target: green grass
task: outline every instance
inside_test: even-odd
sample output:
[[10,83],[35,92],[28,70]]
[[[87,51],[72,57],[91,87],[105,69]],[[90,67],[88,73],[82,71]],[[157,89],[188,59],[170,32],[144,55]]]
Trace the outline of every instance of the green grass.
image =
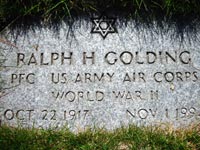
[[29,0],[0,0],[0,31],[4,30],[7,27],[16,27],[28,25],[41,25],[41,22],[46,25],[50,25],[54,24],[59,23],[64,20],[67,21],[73,20],[76,17],[84,15],[89,16],[94,13],[99,14],[103,12],[113,12],[117,15],[122,16],[126,19],[132,19],[142,23],[147,22],[154,20],[164,20],[170,22],[168,23],[179,22],[181,26],[183,23],[188,24],[194,24],[200,21],[200,0]]
[[72,133],[68,130],[52,131],[54,130],[43,130],[31,129],[13,128],[4,126],[0,128],[0,150],[27,150],[31,149],[50,150],[129,150],[127,149],[136,150],[149,150],[153,149],[157,150],[161,149],[168,150],[200,150],[200,127],[198,126],[192,127],[188,129],[180,130],[173,130],[169,128],[162,129],[156,128],[139,127],[131,126],[127,128],[123,128],[117,129],[113,131],[108,131],[101,129],[89,130],[75,134]]

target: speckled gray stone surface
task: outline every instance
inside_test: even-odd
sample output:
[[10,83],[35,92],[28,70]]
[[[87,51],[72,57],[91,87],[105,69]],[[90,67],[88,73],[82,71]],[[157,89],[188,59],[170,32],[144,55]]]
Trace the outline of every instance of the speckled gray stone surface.
[[[186,35],[184,43],[172,36],[174,32],[173,28],[166,31],[155,28],[141,28],[137,31],[134,24],[130,23],[126,26],[117,27],[118,34],[110,34],[104,39],[98,34],[91,34],[91,23],[83,20],[81,23],[74,23],[74,32],[68,35],[68,26],[63,24],[59,33],[55,35],[54,31],[44,28],[35,30],[35,32],[30,31],[26,34],[18,35],[17,40],[7,32],[1,36],[0,49],[1,47],[1,59],[2,63],[1,70],[0,116],[1,124],[7,124],[12,126],[16,126],[44,128],[59,128],[67,126],[74,131],[78,131],[90,127],[103,127],[109,129],[114,129],[122,125],[135,124],[140,125],[169,124],[175,127],[184,126],[199,122],[200,118],[200,42],[197,40],[189,40]],[[196,33],[197,38],[200,37],[199,33]]]

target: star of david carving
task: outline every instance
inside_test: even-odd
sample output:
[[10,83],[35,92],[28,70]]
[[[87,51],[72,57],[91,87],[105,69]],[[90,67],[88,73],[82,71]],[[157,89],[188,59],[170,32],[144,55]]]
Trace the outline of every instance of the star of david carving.
[[107,16],[103,15],[98,18],[92,18],[93,25],[91,33],[99,33],[103,38],[104,39],[106,38],[109,33],[117,33],[117,28],[116,30],[114,23],[115,25],[116,19],[114,18],[108,18]]

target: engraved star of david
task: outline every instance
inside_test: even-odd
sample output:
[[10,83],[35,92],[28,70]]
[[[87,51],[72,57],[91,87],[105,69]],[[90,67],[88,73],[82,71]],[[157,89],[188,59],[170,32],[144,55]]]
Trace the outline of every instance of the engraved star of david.
[[97,18],[92,18],[93,25],[91,33],[99,33],[103,38],[104,39],[106,38],[109,33],[117,33],[117,31],[114,25],[116,21],[116,19],[114,18],[108,18],[107,16],[103,15],[101,17]]

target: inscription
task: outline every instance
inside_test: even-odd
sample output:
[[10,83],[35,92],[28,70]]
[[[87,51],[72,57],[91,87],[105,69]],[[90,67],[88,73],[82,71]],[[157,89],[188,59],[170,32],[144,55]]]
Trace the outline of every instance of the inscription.
[[112,91],[113,95],[116,99],[131,100],[149,100],[147,99],[152,100],[158,100],[159,98],[158,90],[154,91],[152,90],[148,92],[146,90],[146,92],[139,90],[133,92],[129,91]]
[[81,110],[83,111],[79,110],[71,110],[69,111],[64,111],[64,120],[68,120],[67,119],[69,116],[70,120],[74,120],[83,118],[84,120],[88,115],[90,110]]
[[126,110],[127,114],[129,114],[131,117],[136,118],[137,117],[141,119],[147,119],[149,117],[153,117],[154,118],[155,117],[157,113],[157,109],[146,109],[142,108],[138,110],[134,109],[133,111],[127,110],[129,109]]
[[42,120],[56,120],[56,110],[49,110],[51,111],[45,110],[40,111],[42,112]]
[[[169,71],[165,72],[156,72],[151,75],[143,72],[123,73],[122,71],[122,77],[118,79],[120,81],[124,83],[124,84],[134,82],[143,83],[147,83],[152,78],[155,82],[160,83],[184,82],[198,82],[199,80],[199,73],[196,71],[191,72],[187,71],[180,71],[176,72]],[[75,75],[70,75],[67,73],[50,73],[49,76],[50,76],[49,81],[54,84],[72,84],[93,83],[109,83],[115,81],[116,81],[116,77],[120,74],[112,73],[79,73]],[[31,84],[35,84],[35,79],[41,78],[34,73],[30,73],[26,74],[27,73],[23,73],[15,74],[17,73],[12,73],[10,79],[10,83],[13,84],[17,84],[19,85],[23,83]]]
[[104,94],[105,96],[104,92],[100,91],[90,92],[92,91],[76,91],[78,92],[70,91],[65,92],[61,91],[63,92],[52,92],[53,97],[57,99],[62,99],[66,100],[70,102],[81,101],[79,100],[94,101],[103,101],[104,99]]
[[[155,52],[151,51],[141,52],[137,51],[133,52],[129,51],[124,51],[121,53],[119,53],[112,51],[108,52],[104,55],[104,60],[107,64],[111,65],[115,65],[119,62],[125,65],[129,65],[133,63],[138,64],[153,64],[158,63],[165,64],[174,63],[189,64],[192,62],[190,54],[190,52],[188,51],[176,52],[178,51],[170,52],[166,52],[168,51],[162,52],[163,51]],[[53,52],[48,54],[44,53],[32,53],[28,55],[24,53],[17,53],[17,66],[26,65],[28,66],[33,65],[45,65],[43,66],[52,65],[71,65],[76,62],[73,52],[63,52],[59,53]],[[81,57],[83,66],[84,65],[89,64],[95,64],[96,62],[96,53],[94,52],[83,52]]]
[[[78,74],[74,76],[74,78],[72,82],[75,83],[94,83],[103,82],[101,83],[106,82],[112,82],[114,75],[114,73],[93,73],[95,74],[87,73],[78,73]],[[51,79],[52,83],[57,84],[61,83],[62,84],[67,84],[69,80],[68,78],[70,78],[67,73],[51,73]]]
[[10,121],[11,120],[15,119],[19,120],[23,120],[28,119],[30,121],[33,115],[34,110],[32,109],[27,110],[21,109],[17,110],[11,109],[7,109],[3,111],[0,111],[0,117],[5,119],[6,120]]
[[181,82],[190,81],[195,82],[199,80],[197,73],[198,74],[195,70],[194,72],[157,72],[154,74],[154,78],[156,82],[175,82],[173,81]]
[[[196,108],[192,107],[183,107],[181,108],[177,108],[176,111],[176,118],[177,120],[183,118],[189,118],[196,117],[200,117],[200,113],[198,112]],[[167,109],[166,110],[167,112]]]
[[[24,121],[33,121],[40,116],[40,120],[42,121],[55,122],[74,121],[79,120],[90,118],[97,115],[98,116],[99,111],[95,112],[95,113],[91,110],[87,109],[79,110],[81,109],[62,110],[64,111],[53,109],[44,109],[39,111],[35,109],[28,109],[30,110],[19,109],[17,110],[11,109],[0,110],[0,117],[1,117],[3,121],[8,121],[8,122],[13,120]],[[173,108],[175,109],[169,108],[158,108],[154,107],[156,108],[149,108],[127,109],[124,111],[128,119],[137,119],[144,120],[153,119],[157,120],[159,117],[174,120],[193,119],[191,118],[200,119],[200,109],[198,109],[194,107],[187,107]]]
[[137,73],[135,72],[131,74],[127,73],[126,73],[124,78],[123,80],[124,84],[126,82],[137,82],[135,81],[140,82],[146,82],[146,76],[144,72],[141,72]]
[[166,108],[165,110],[162,108],[152,108],[148,109],[146,108],[132,109],[128,109],[126,110],[126,114],[129,118],[138,119],[138,118],[143,120],[153,118],[159,118],[159,116],[163,118],[179,120],[184,119],[192,119],[190,118],[200,119],[200,109],[198,109],[194,107],[179,107],[181,108],[176,108],[172,109]]
[[20,83],[24,82],[31,84],[34,84],[35,82],[35,73],[30,73],[28,74],[22,73],[18,74],[11,74],[11,83],[14,84],[22,84]]
[[39,110],[39,111],[35,109],[26,110],[22,109],[14,110],[16,109],[6,109],[1,111],[0,112],[0,116],[3,120],[10,121],[14,120],[25,121],[23,120],[29,121],[33,121],[38,117],[36,116],[40,116],[40,120],[47,121],[54,121],[59,120],[63,121],[68,120],[73,120],[86,119],[90,114],[91,116],[91,110],[86,110],[88,109],[82,110],[75,110],[77,109],[66,110],[62,111],[53,109],[51,110],[47,109]]
[[[23,122],[28,125],[36,125],[36,127],[58,127],[67,126],[73,129],[81,129],[87,126],[104,126],[109,128],[118,127],[124,123],[143,123],[148,125],[159,122],[186,123],[192,123],[200,118],[200,110],[198,101],[199,93],[199,57],[196,57],[197,51],[189,46],[182,46],[178,47],[175,45],[169,47],[165,44],[154,45],[147,42],[147,45],[142,41],[137,41],[137,36],[125,39],[131,43],[111,41],[114,42],[109,45],[109,39],[103,42],[96,40],[95,43],[82,43],[82,34],[74,46],[73,42],[69,45],[69,41],[64,41],[64,37],[57,42],[51,44],[52,38],[41,40],[37,46],[32,46],[35,42],[30,40],[28,45],[22,46],[20,41],[16,52],[12,49],[5,62],[6,69],[3,73],[5,80],[4,96],[0,96],[2,99],[0,103],[3,107],[0,111],[0,124],[5,123],[12,125],[16,125]],[[97,45],[99,41],[102,45]],[[135,39],[130,41],[128,39]]]
[[142,52],[137,51],[135,52],[125,51],[119,54],[113,51],[109,52],[105,55],[105,62],[106,62],[111,65],[113,65],[117,63],[118,62],[120,62],[125,65],[129,65],[133,63],[140,64],[149,64],[162,63],[160,64],[166,63],[164,64],[172,63],[176,63],[180,62],[182,64],[187,64],[191,63],[190,51],[189,53],[189,51],[177,52],[178,51],[171,52],[172,54],[166,51],[166,52],[159,51],[158,53],[150,51],[147,51],[147,52],[143,54],[143,58],[142,60],[141,54]]

